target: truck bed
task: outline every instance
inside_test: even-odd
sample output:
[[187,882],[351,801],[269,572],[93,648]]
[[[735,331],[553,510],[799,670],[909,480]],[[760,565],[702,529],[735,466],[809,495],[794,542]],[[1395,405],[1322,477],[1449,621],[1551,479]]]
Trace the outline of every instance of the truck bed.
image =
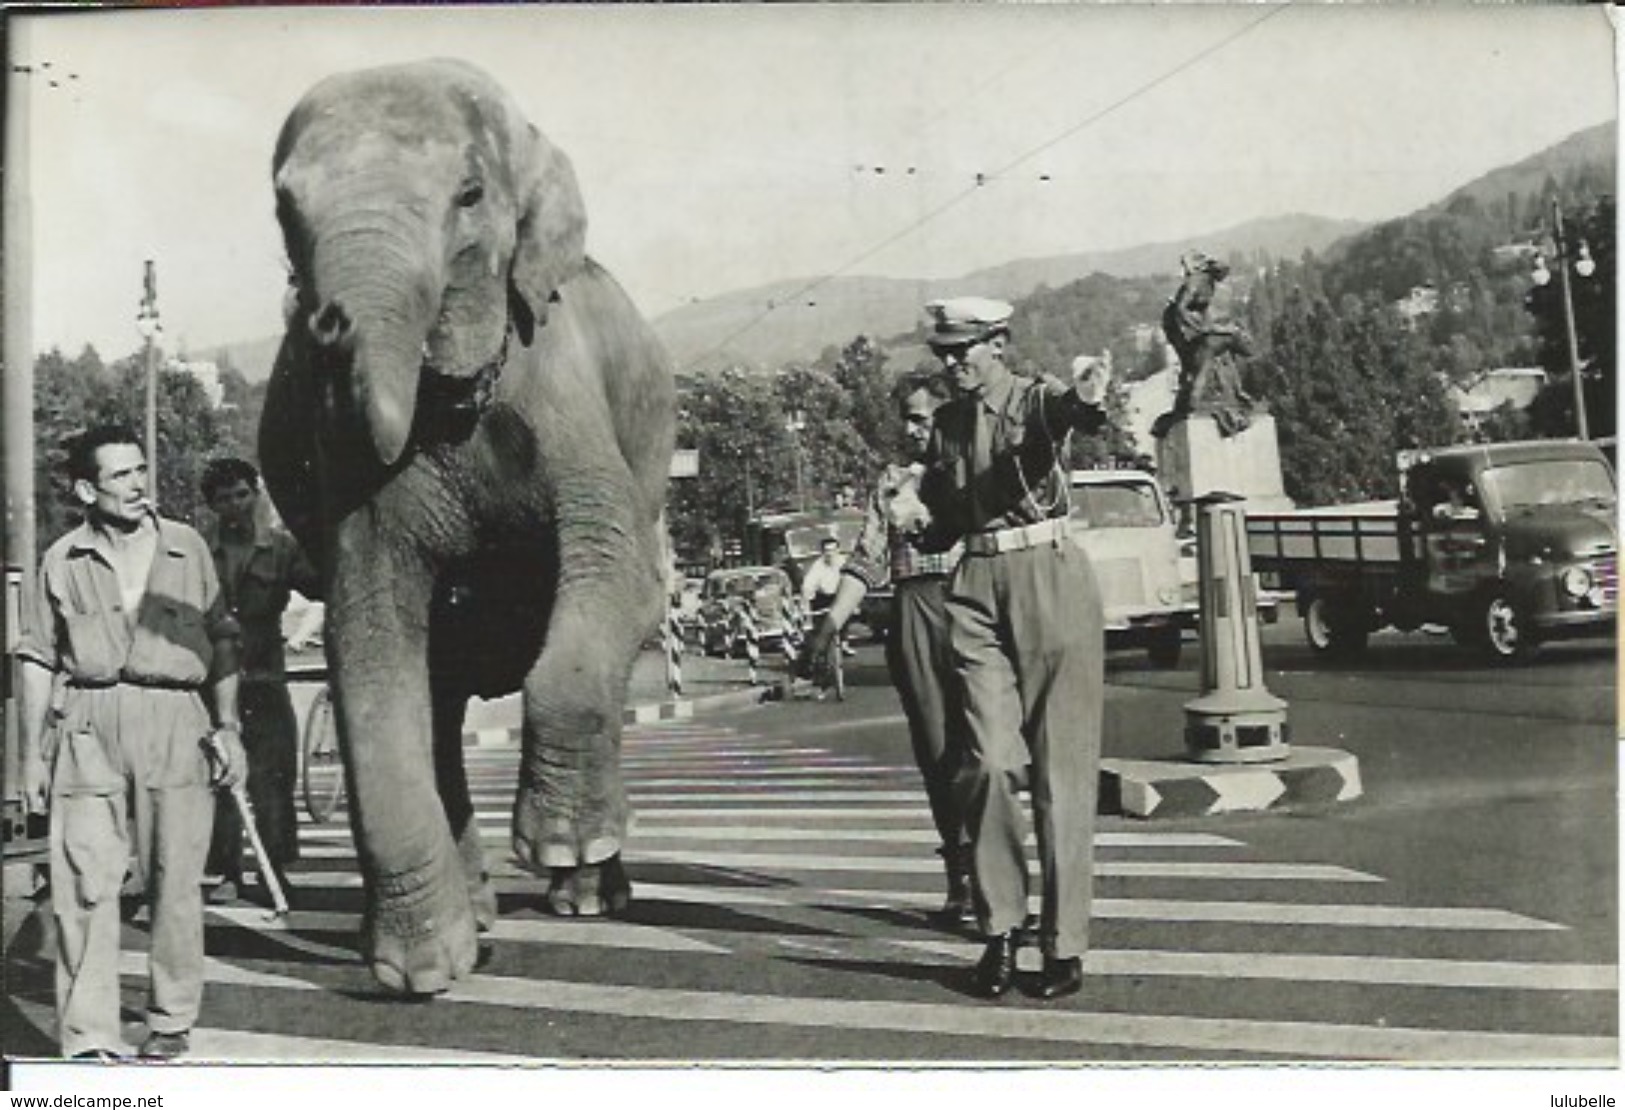
[[1402,532],[1397,501],[1389,500],[1276,513],[1247,514],[1248,550],[1254,571],[1278,572],[1299,564],[1347,563],[1351,565],[1395,564],[1415,556],[1408,528]]

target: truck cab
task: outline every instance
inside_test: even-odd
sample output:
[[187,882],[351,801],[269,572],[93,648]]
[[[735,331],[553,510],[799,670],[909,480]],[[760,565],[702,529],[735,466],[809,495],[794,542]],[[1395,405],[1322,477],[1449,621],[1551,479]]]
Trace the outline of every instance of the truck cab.
[[1394,603],[1397,619],[1436,617],[1442,608],[1457,639],[1487,647],[1493,656],[1513,656],[1530,652],[1544,639],[1611,628],[1617,611],[1617,492],[1615,476],[1604,455],[1594,445],[1573,441],[1541,441],[1450,448],[1402,456],[1402,515],[1413,527],[1413,550],[1425,572],[1412,577]]
[[1196,625],[1197,607],[1193,596],[1184,588],[1180,538],[1175,514],[1154,475],[1139,469],[1074,470],[1071,475],[1072,539],[1088,554],[1102,596],[1108,646],[1143,646],[1154,666],[1170,668],[1178,665],[1185,629]]

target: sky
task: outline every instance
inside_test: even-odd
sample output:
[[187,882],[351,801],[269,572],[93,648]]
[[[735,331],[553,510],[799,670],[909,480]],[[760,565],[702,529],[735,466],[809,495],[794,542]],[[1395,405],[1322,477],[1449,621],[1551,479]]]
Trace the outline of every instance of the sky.
[[32,347],[76,353],[87,342],[109,359],[134,352],[143,261],[155,261],[166,349],[196,349],[279,334],[286,272],[269,182],[272,145],[285,116],[311,84],[334,72],[430,56],[458,56],[485,68],[512,90],[535,124],[572,157],[588,209],[588,249],[620,279],[647,316],[743,287],[842,273],[937,279],[1020,258],[1193,238],[1252,219],[1295,212],[1370,221],[1407,214],[1477,176],[1617,116],[1614,41],[1606,7],[1326,6],[1309,3],[1187,6],[892,4],[640,7],[262,9],[65,13],[12,16],[9,124],[26,117]]

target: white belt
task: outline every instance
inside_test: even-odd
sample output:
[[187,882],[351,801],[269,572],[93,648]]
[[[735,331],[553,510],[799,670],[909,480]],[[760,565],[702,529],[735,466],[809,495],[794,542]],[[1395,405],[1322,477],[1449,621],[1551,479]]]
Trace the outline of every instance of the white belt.
[[1018,551],[1067,540],[1070,535],[1070,520],[1062,516],[1030,525],[965,536],[965,553],[973,555],[990,555]]

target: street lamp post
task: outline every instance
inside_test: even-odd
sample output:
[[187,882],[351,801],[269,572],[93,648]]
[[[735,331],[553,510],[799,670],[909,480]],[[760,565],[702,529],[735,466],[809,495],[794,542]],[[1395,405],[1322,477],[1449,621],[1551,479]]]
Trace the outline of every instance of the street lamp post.
[[807,425],[802,410],[795,410],[787,420],[786,428],[792,438],[793,453],[798,509],[803,512],[807,511],[803,473],[800,435]]
[[145,397],[145,447],[148,472],[148,497],[156,502],[158,494],[157,414],[158,352],[157,340],[162,331],[157,305],[155,263],[148,259],[145,263],[143,295],[136,318],[136,326],[144,341]]
[[[1567,354],[1575,407],[1577,436],[1582,440],[1590,439],[1584,394],[1582,369],[1579,356],[1569,271],[1571,262],[1576,273],[1583,277],[1590,277],[1596,266],[1583,239],[1571,261],[1560,202],[1554,197],[1552,201],[1554,252],[1556,258]],[[1537,285],[1545,286],[1552,278],[1542,255],[1537,254],[1533,279]]]

